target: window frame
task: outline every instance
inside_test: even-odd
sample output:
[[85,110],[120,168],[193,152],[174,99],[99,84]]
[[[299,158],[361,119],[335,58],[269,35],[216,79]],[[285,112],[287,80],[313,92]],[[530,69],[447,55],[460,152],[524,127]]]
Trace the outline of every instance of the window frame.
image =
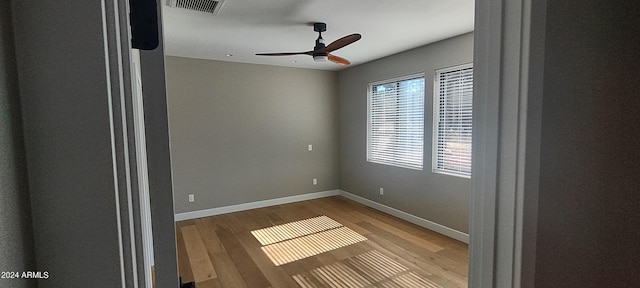
[[[366,143],[366,153],[365,158],[366,162],[414,170],[423,171],[424,167],[425,153],[424,154],[425,135],[426,87],[426,72],[419,72],[413,74],[382,80],[368,83],[367,90],[367,120]],[[412,165],[400,162],[389,163],[380,161],[372,160],[371,154],[372,136],[372,110],[373,87],[380,85],[395,83],[414,79],[422,79],[424,85],[422,93],[422,140],[420,158],[420,167],[416,167]]]
[[[460,171],[453,171],[444,169],[438,167],[438,155],[439,151],[438,147],[439,137],[440,105],[440,74],[463,69],[473,68],[473,62],[436,69],[434,75],[433,109],[432,136],[432,172],[435,173],[471,179],[472,173],[471,164],[468,172]],[[469,156],[472,162],[473,156],[471,150]],[[472,87],[472,104],[473,102],[473,85]],[[470,108],[473,115],[473,107]],[[472,138],[469,144],[470,145],[473,138],[473,134]],[[472,71],[472,78],[473,76],[473,70]]]

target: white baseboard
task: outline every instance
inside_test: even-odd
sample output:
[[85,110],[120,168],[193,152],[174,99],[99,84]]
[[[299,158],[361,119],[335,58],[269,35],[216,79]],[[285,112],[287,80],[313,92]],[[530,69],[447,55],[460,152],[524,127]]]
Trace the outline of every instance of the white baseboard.
[[272,206],[327,197],[339,195],[378,210],[423,227],[466,243],[469,243],[469,235],[451,228],[439,224],[416,216],[402,211],[376,202],[356,195],[342,190],[331,190],[325,191],[260,201],[215,208],[175,214],[175,222],[181,221],[247,210]]
[[468,244],[469,242],[469,236],[468,234],[439,224],[416,216],[399,210],[376,202],[339,189],[339,195],[357,202],[375,209],[386,213],[431,230],[450,237]]
[[176,222],[186,220],[194,219],[211,216],[234,212],[242,211],[259,208],[302,201],[315,199],[338,195],[339,195],[339,190],[328,190],[330,191],[325,191],[305,194],[273,199],[247,203],[215,208],[175,214],[174,218]]

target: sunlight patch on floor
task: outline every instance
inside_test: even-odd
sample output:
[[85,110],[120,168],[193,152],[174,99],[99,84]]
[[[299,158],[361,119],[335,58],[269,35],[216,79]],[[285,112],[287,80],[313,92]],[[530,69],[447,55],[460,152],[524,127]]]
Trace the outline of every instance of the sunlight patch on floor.
[[293,222],[257,230],[251,231],[251,234],[263,245],[267,245],[315,233],[340,227],[343,225],[324,215],[308,219]]
[[278,266],[333,250],[367,240],[368,239],[325,215],[320,216],[261,229],[251,231],[251,234],[264,246],[260,247],[273,263]]
[[332,264],[320,267],[304,273],[292,276],[293,278],[300,287],[307,288],[333,287],[338,288],[351,287],[355,288],[370,287],[401,288],[413,287],[436,288],[440,288],[441,286],[428,279],[408,270],[408,268],[378,251],[374,250]]
[[328,230],[292,239],[261,247],[262,249],[275,265],[278,266],[333,250],[367,240],[368,239],[346,227],[341,227],[334,229]]
[[415,273],[411,272],[411,273],[404,274],[394,278],[386,282],[380,284],[379,287],[386,288],[398,288],[413,287],[436,288],[441,288],[441,286],[428,279],[421,277]]

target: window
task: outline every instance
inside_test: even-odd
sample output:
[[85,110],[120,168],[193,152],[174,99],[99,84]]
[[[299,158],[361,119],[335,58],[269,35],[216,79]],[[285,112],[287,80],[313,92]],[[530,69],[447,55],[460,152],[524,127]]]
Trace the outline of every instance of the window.
[[459,66],[437,70],[435,78],[434,101],[433,172],[443,173],[465,177],[471,177],[471,171],[472,119],[473,72],[472,63]]
[[367,161],[377,163],[412,169],[423,170],[424,106],[424,74],[416,75],[369,84],[368,91],[368,123],[367,146]]

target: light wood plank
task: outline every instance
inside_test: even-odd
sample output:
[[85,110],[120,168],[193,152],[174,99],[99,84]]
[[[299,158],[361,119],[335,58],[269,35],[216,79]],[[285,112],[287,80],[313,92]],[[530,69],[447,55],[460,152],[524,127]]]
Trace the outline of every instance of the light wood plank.
[[189,261],[193,272],[194,280],[197,283],[206,281],[217,277],[217,274],[209,257],[208,256],[207,250],[200,236],[200,233],[195,225],[188,225],[181,228]]
[[375,235],[400,247],[415,254],[424,259],[429,259],[429,262],[436,264],[444,270],[451,271],[463,277],[467,275],[468,271],[467,267],[461,267],[456,261],[449,259],[431,251],[424,247],[416,244],[379,228],[369,223],[360,223],[371,231],[374,231]]
[[422,238],[414,236],[414,235],[390,225],[357,211],[350,212],[355,215],[359,218],[366,222],[368,222],[397,236],[401,238],[411,242],[419,246],[429,250],[433,252],[443,251],[444,247],[435,244]]
[[[250,234],[244,234],[242,235],[238,235],[238,240],[262,273],[268,280],[272,287],[297,287],[294,281],[290,276],[295,274],[290,274],[281,266],[279,267],[274,265],[262,251],[258,242]],[[299,266],[299,263],[294,264]]]
[[181,232],[181,226],[177,224],[176,231],[178,232],[176,236],[177,240],[177,252],[178,260],[179,276],[182,278],[182,282],[185,283],[194,282],[194,278],[191,266],[184,241],[183,236]]
[[196,288],[221,288],[232,287],[230,286],[225,286],[218,281],[218,279],[210,279],[205,281],[196,283]]
[[218,235],[220,240],[223,244],[230,258],[236,266],[244,281],[248,287],[267,287],[271,286],[269,282],[241,244],[229,228],[219,228],[216,232]]
[[216,227],[215,222],[210,217],[196,220],[196,225],[201,234],[203,241],[207,244],[206,246],[209,256],[218,275],[218,279],[222,287],[230,287],[245,288],[247,286],[238,270],[224,248],[220,240],[215,232]]
[[[454,288],[467,287],[468,279],[466,277],[445,269],[427,259],[421,257],[415,253],[407,250],[385,239],[374,234],[370,236],[371,243],[377,250],[383,252],[388,255],[402,255],[400,259],[407,262],[402,263],[408,267],[412,266],[413,270],[420,271],[424,271],[428,274],[432,274],[444,280],[441,286]],[[431,278],[435,280],[437,278]]]

